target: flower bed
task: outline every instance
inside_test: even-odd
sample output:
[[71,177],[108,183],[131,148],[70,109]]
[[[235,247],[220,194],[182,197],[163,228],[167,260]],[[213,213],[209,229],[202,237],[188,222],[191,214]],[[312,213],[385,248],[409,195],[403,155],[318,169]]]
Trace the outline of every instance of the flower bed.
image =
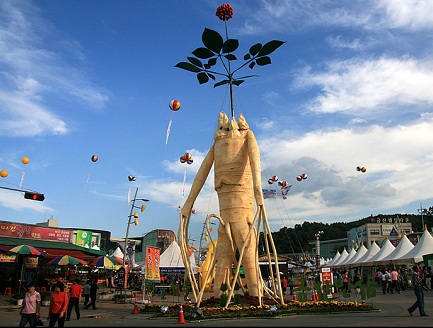
[[[307,301],[303,302],[287,300],[284,305],[278,304],[270,300],[264,300],[262,306],[260,306],[257,297],[245,296],[238,298],[239,304],[232,303],[226,308],[220,306],[221,300],[212,297],[202,302],[199,309],[193,304],[181,304],[185,319],[190,321],[197,320],[223,318],[235,318],[260,317],[265,318],[297,314],[325,314],[339,312],[365,312],[378,311],[372,305],[364,303],[335,301]],[[159,318],[178,317],[180,310],[180,304],[163,305],[156,303],[150,303],[140,310],[143,313],[155,313],[153,319]],[[164,311],[161,310],[164,306]]]

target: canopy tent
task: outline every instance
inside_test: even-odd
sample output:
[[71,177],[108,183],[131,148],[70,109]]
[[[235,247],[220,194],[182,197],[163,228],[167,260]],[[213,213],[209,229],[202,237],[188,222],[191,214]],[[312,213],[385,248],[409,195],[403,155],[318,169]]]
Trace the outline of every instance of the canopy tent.
[[346,262],[342,265],[348,266],[351,266],[359,259],[368,251],[366,247],[362,244],[358,249],[356,252],[355,256],[354,256],[348,261],[344,261]]
[[380,248],[375,241],[373,241],[370,246],[366,253],[363,256],[352,263],[354,265],[362,265],[362,264],[370,259],[377,254],[380,250]]
[[337,261],[333,262],[331,265],[332,267],[336,267],[337,266],[346,259],[346,258],[349,254],[345,248],[344,249],[341,253],[339,259],[338,257]]
[[356,254],[356,250],[353,248],[352,248],[349,253],[343,261],[339,262],[338,266],[346,266],[347,263],[351,261],[351,260]]
[[393,244],[388,240],[390,239],[386,239],[385,243],[384,243],[379,251],[375,256],[371,257],[368,261],[364,261],[363,264],[370,265],[374,264],[374,262],[379,261],[386,257],[387,256],[393,251],[395,250],[395,248]]
[[[172,241],[170,245],[160,256],[160,273],[185,273],[185,266],[183,261],[180,247],[176,241]],[[191,252],[189,258],[191,267],[195,273],[197,267],[195,261],[194,252]]]
[[381,259],[379,264],[383,264],[386,262],[394,261],[400,257],[406,254],[412,249],[414,248],[414,246],[407,237],[406,235],[402,235],[404,236],[401,238],[399,243],[395,249],[387,256],[382,259]]
[[119,246],[115,249],[115,250],[110,256],[112,257],[121,258],[123,259],[124,258],[124,254]]
[[433,248],[433,238],[430,233],[426,230],[424,230],[423,234],[420,239],[418,243],[407,253],[403,255],[396,259],[397,260],[412,260],[416,263],[424,261],[423,260],[423,255],[426,255],[431,253]]
[[325,264],[326,267],[332,266],[332,264],[338,260],[340,258],[341,254],[338,250],[337,251],[336,255]]

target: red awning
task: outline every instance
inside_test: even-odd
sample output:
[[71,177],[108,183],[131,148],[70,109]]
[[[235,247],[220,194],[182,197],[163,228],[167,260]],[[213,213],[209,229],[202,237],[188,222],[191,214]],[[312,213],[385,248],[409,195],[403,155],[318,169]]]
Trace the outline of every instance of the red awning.
[[54,249],[46,248],[42,248],[46,253],[47,254],[45,257],[46,259],[50,259],[54,258],[58,256],[68,255],[85,260],[92,260],[96,258],[97,256],[89,254],[87,254],[81,251],[73,250]]

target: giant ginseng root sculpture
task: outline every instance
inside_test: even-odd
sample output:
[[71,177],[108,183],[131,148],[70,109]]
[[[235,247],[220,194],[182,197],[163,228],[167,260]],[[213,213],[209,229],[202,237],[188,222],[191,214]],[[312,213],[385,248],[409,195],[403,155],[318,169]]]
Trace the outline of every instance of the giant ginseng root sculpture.
[[[232,72],[230,62],[237,59],[233,53],[238,47],[238,41],[227,37],[227,20],[233,16],[233,10],[229,4],[219,6],[216,14],[226,25],[226,40],[216,31],[205,29],[202,36],[204,47],[198,48],[192,53],[197,57],[188,57],[189,62],[180,62],[175,66],[196,73],[200,84],[208,82],[209,78],[215,80],[215,74],[227,77],[213,86],[228,84],[230,88],[232,118],[229,120],[225,113],[219,113],[217,130],[214,135],[214,142],[198,171],[187,199],[180,212],[179,240],[186,271],[186,277],[190,282],[197,305],[199,307],[203,294],[204,288],[199,288],[190,269],[187,244],[189,222],[194,203],[202,188],[213,165],[214,171],[215,189],[218,195],[220,215],[212,214],[206,218],[207,228],[211,217],[217,218],[220,222],[215,250],[205,281],[212,275],[214,282],[213,292],[215,297],[220,297],[223,292],[228,292],[227,307],[237,285],[248,292],[252,296],[258,296],[260,301],[264,294],[277,298],[284,303],[280,287],[277,292],[274,283],[272,290],[266,287],[260,272],[258,260],[258,241],[260,232],[262,231],[269,263],[271,263],[270,251],[277,259],[277,255],[267,220],[262,194],[260,154],[257,142],[244,117],[240,115],[237,123],[234,116],[232,87],[240,85],[248,76],[235,79],[233,74],[246,65],[251,69],[256,65],[263,66],[271,63],[269,55],[285,42],[273,40],[263,45],[259,43],[252,46],[244,57],[245,63]],[[219,61],[223,64],[227,74],[217,73],[211,69]],[[244,267],[245,281],[240,280],[239,274],[241,265]],[[275,260],[275,271],[279,273],[278,262]],[[276,284],[281,285],[278,273]],[[269,272],[273,272],[271,264]],[[200,60],[206,60],[203,64]]]

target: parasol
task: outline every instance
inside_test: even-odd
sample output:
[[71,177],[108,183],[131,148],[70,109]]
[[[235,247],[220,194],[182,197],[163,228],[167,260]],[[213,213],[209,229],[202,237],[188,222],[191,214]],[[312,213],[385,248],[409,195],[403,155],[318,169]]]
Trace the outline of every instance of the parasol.
[[28,255],[41,256],[45,256],[46,254],[45,252],[35,247],[29,245],[23,244],[24,245],[19,245],[12,248],[8,251],[15,253],[19,255]]
[[[45,256],[46,254],[45,252],[33,246],[24,244],[23,245],[19,245],[12,248],[8,251],[19,255],[25,255],[35,257],[41,256]],[[21,268],[19,283],[19,291],[21,291],[21,287],[23,278],[23,271],[24,263],[23,265],[22,263]]]
[[115,258],[107,256],[100,256],[96,258],[89,264],[89,266],[94,267],[98,267],[102,268],[109,267],[115,267],[122,264],[123,263]]
[[65,255],[63,256],[59,256],[49,261],[47,264],[51,266],[60,265],[58,266],[71,265],[82,265],[87,264],[87,262],[83,260],[73,257],[69,255]]

